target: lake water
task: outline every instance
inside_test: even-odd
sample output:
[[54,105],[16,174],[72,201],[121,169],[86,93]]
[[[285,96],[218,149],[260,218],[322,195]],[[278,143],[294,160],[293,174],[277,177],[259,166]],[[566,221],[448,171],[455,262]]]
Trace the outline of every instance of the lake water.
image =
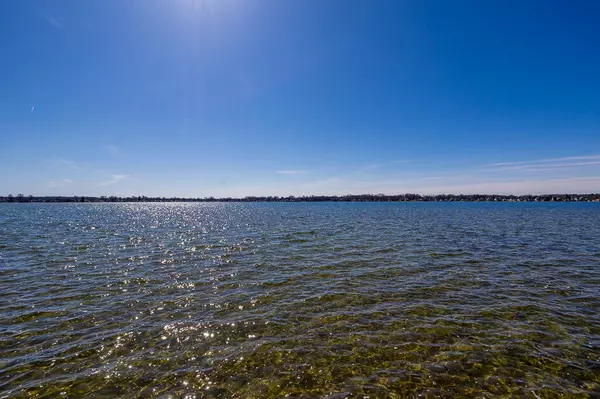
[[205,203],[137,204],[0,204],[0,398],[116,398],[275,398],[530,397],[600,397],[600,204],[562,203]]

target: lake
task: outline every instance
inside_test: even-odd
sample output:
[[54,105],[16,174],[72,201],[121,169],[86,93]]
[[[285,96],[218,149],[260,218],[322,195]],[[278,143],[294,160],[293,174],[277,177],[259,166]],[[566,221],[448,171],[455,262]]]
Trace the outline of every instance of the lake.
[[93,398],[274,398],[531,397],[600,397],[600,203],[154,203],[82,204],[0,204],[0,398],[82,397]]

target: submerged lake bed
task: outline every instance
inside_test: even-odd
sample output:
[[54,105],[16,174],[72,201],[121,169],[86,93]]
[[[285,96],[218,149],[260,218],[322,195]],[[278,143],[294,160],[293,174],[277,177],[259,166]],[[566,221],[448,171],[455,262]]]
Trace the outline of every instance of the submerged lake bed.
[[0,398],[84,397],[95,398],[244,398],[563,397],[600,397],[600,203],[195,203],[0,204]]

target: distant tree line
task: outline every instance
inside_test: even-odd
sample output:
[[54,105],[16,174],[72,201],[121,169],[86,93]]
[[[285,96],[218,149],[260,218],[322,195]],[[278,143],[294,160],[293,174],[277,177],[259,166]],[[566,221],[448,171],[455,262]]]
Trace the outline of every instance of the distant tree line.
[[249,196],[241,198],[226,197],[222,198],[209,197],[199,198],[132,196],[128,197],[106,196],[97,197],[89,196],[37,196],[18,194],[14,196],[10,194],[6,196],[0,196],[0,202],[18,203],[37,202],[148,202],[600,202],[600,194],[557,194],[535,195],[507,195],[485,194],[456,194],[424,195],[407,193],[398,195],[370,194],[332,196],[289,196],[285,197],[275,196]]

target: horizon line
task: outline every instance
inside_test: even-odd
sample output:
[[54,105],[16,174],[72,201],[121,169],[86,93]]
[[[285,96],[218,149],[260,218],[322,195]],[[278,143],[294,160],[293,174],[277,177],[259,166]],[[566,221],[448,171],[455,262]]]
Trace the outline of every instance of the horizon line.
[[306,199],[318,199],[327,198],[334,199],[367,197],[368,198],[379,198],[384,199],[405,197],[422,198],[451,197],[484,197],[507,198],[540,197],[562,197],[585,196],[595,196],[600,198],[600,192],[563,192],[545,193],[513,194],[485,193],[449,193],[427,194],[413,193],[408,192],[396,194],[372,193],[327,195],[323,194],[285,195],[258,195],[236,196],[219,197],[213,196],[200,196],[196,197],[182,196],[158,196],[136,195],[121,196],[113,195],[48,195],[32,195],[16,194],[0,195],[0,200],[15,200],[15,202],[25,202],[37,199],[66,199],[71,200],[75,199],[106,200],[114,199],[141,200],[170,200],[175,199],[193,201],[216,201],[225,200],[230,201],[259,200],[268,199],[273,200]]

